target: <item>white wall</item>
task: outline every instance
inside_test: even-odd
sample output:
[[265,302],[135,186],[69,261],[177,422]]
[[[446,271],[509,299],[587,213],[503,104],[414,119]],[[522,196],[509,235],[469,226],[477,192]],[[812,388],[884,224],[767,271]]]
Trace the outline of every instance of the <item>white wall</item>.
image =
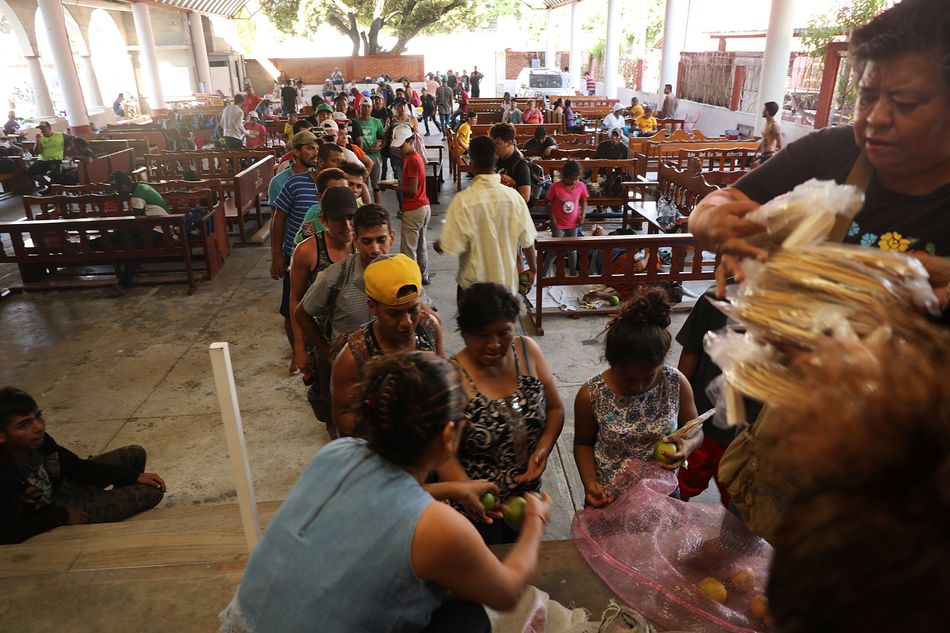
[[[736,129],[738,124],[753,126],[757,117],[749,113],[737,111],[732,111],[726,108],[680,99],[678,105],[677,118],[684,119],[708,136],[718,136],[723,134],[725,130]],[[657,93],[637,91],[626,88],[619,88],[618,93],[621,103],[628,104],[633,96],[639,97],[641,104],[657,106],[662,103],[662,95]],[[787,122],[780,122],[786,143],[794,141],[814,131],[813,127]]]

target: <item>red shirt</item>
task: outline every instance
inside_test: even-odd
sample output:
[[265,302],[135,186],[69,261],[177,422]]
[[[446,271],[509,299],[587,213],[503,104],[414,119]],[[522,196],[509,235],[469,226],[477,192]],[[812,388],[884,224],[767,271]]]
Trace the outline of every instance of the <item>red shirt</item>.
[[461,112],[467,112],[468,107],[469,99],[468,93],[463,89],[459,92],[458,102],[459,100],[459,108]]
[[245,99],[241,105],[241,109],[244,111],[245,115],[256,109],[257,105],[262,101],[262,98],[256,95],[245,95]]
[[407,156],[403,155],[403,170],[402,175],[404,187],[410,178],[416,178],[416,188],[415,193],[408,195],[404,193],[403,198],[402,211],[412,211],[430,204],[429,200],[426,193],[426,183],[425,164],[421,156],[417,152],[413,152]]
[[354,101],[353,106],[354,110],[359,111],[360,104],[361,102],[365,97],[362,93],[357,93],[354,97]]

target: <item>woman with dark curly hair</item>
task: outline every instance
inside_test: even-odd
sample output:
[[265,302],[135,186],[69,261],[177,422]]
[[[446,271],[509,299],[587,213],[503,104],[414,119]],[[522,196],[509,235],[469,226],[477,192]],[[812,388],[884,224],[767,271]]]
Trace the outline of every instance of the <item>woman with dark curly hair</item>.
[[465,426],[464,399],[457,369],[448,361],[430,352],[409,352],[380,358],[369,365],[360,396],[359,430],[364,439],[344,438],[331,442],[316,455],[272,520],[248,563],[235,598],[219,617],[225,633],[384,632],[491,631],[482,604],[502,611],[514,608],[536,566],[539,543],[549,510],[550,497],[528,495],[524,522],[516,544],[501,561],[487,548],[472,525],[455,509],[435,499],[448,498],[479,506],[479,496],[496,488],[486,481],[444,483],[422,486],[428,475],[455,454]]
[[[663,364],[672,342],[669,330],[671,309],[664,289],[646,287],[633,294],[621,307],[606,327],[605,356],[610,368],[585,382],[575,398],[575,420],[574,457],[585,491],[586,505],[603,508],[622,492],[617,481],[631,459],[655,461],[654,446],[664,440],[681,424],[697,416],[692,390],[687,379],[674,367]],[[675,453],[665,452],[666,461],[657,462],[663,469],[676,470],[702,442],[702,431],[685,440],[676,437],[668,440],[676,445]]]
[[[469,423],[463,434],[457,457],[447,461],[438,471],[441,478],[448,481],[467,481],[471,478],[489,480],[499,488],[499,501],[541,488],[541,477],[564,423],[564,410],[551,373],[539,347],[531,338],[515,335],[515,323],[520,312],[520,302],[505,286],[492,283],[475,283],[463,292],[459,305],[458,325],[466,346],[451,358],[461,370],[466,397],[465,416]],[[480,511],[475,516],[477,528],[488,544],[513,542],[518,534],[501,521],[490,522]]]

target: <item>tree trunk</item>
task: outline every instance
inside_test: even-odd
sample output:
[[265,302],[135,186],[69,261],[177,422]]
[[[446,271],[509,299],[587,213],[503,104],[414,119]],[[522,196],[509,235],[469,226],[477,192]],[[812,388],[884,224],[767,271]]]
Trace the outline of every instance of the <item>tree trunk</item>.
[[347,15],[349,22],[349,27],[347,35],[351,40],[353,45],[352,56],[359,56],[361,40],[359,34],[359,30],[357,25],[355,13],[349,12]]
[[381,53],[379,42],[379,34],[384,24],[383,18],[377,17],[372,22],[369,34],[369,48],[366,53],[369,55],[377,55]]

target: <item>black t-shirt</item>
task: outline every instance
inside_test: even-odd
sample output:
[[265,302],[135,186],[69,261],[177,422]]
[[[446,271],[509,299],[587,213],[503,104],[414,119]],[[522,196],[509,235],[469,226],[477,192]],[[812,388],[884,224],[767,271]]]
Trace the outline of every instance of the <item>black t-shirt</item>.
[[291,86],[283,86],[280,92],[282,107],[287,108],[293,108],[296,104],[297,92],[295,87]]
[[531,178],[530,169],[527,161],[520,152],[516,148],[508,158],[497,162],[496,173],[505,174],[513,178],[516,183],[516,188],[531,185]]
[[[888,250],[909,251],[917,250],[944,257],[950,256],[950,185],[946,185],[925,196],[910,196],[890,191],[884,187],[873,177],[867,189],[864,205],[855,218],[844,241]],[[833,179],[839,183],[844,183],[860,151],[854,140],[852,127],[841,127],[820,130],[794,142],[736,183],[735,187],[757,202],[763,203],[812,178],[824,180]]]
[[[695,368],[689,381],[693,392],[697,411],[701,414],[715,406],[707,394],[706,389],[712,381],[722,374],[721,369],[705,352],[704,339],[706,332],[722,330],[727,324],[727,317],[708,300],[715,293],[713,289],[699,298],[675,338],[682,347],[684,352],[698,356]],[[736,428],[724,429],[714,425],[716,414],[703,423],[704,434],[722,445],[727,445],[735,438]],[[761,410],[761,404],[744,397],[747,421],[753,422]]]
[[628,147],[622,143],[614,144],[610,141],[604,141],[599,144],[594,157],[597,159],[623,160],[628,158]]
[[449,75],[447,78],[447,85],[452,88],[455,88],[457,85],[457,76],[453,75]]
[[557,148],[557,142],[552,136],[547,136],[541,141],[539,141],[533,137],[526,142],[524,146],[524,150],[537,151],[542,151],[549,147]]
[[377,119],[382,122],[384,126],[387,126],[391,117],[391,113],[388,108],[384,107],[379,109],[372,109],[371,114],[372,117]]
[[469,78],[472,87],[478,87],[482,77],[481,73],[473,73]]

